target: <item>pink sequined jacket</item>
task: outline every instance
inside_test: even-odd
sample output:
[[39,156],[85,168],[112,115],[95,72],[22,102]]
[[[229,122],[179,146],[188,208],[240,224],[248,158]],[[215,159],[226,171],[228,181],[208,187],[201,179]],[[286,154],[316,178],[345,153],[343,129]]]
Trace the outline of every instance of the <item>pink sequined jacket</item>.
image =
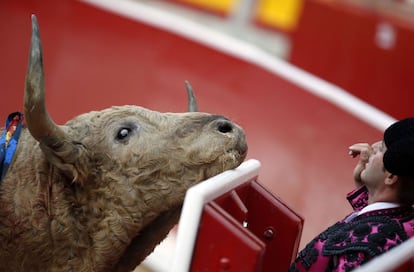
[[[325,230],[315,238],[299,253],[297,258],[289,269],[290,272],[313,271],[317,272],[330,271],[350,271],[355,268],[395,246],[401,243],[414,235],[414,209],[411,207],[399,207],[372,211],[360,215],[351,220],[347,217]],[[368,205],[368,193],[364,185],[348,194],[347,198],[356,212]]]

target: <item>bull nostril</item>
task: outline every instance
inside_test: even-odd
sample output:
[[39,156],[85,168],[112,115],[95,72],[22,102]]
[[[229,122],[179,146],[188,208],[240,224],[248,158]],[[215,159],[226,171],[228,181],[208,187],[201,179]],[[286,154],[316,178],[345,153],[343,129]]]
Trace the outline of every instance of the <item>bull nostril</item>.
[[217,128],[219,132],[224,133],[229,133],[233,131],[233,126],[231,122],[227,121],[219,121],[217,125]]

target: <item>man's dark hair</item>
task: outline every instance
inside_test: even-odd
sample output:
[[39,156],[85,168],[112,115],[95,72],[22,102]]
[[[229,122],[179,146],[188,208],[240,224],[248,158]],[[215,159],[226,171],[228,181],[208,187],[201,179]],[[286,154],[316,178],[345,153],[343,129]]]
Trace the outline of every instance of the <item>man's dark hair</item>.
[[410,205],[410,206],[414,205],[414,177],[408,176],[399,176],[399,188],[397,194],[399,201],[402,205]]

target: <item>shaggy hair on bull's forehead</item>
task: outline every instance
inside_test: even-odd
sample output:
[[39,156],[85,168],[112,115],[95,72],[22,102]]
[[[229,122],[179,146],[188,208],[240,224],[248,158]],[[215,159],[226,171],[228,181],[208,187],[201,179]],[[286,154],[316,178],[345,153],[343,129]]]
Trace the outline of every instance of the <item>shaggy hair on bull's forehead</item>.
[[79,140],[91,136],[111,137],[115,138],[118,130],[126,127],[138,132],[142,130],[147,134],[151,133],[151,137],[159,136],[180,137],[185,137],[195,132],[193,131],[201,130],[203,126],[220,117],[224,120],[229,120],[222,116],[199,113],[162,113],[137,106],[118,106],[99,111],[94,111],[80,115],[67,123],[67,126],[71,128],[70,133],[74,133]]
[[99,111],[93,111],[79,115],[66,123],[66,125],[81,132],[87,131],[84,133],[86,134],[90,133],[90,128],[95,128],[104,129],[127,118],[134,119],[143,123],[154,124],[161,124],[166,117],[166,115],[156,111],[149,110],[145,108],[137,106],[116,106]]

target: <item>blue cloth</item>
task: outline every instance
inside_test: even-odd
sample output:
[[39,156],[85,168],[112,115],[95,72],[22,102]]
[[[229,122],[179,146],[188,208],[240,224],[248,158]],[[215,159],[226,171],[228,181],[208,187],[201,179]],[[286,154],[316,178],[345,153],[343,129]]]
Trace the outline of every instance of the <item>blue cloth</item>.
[[[1,136],[0,141],[0,185],[8,169],[13,157],[16,150],[21,130],[23,118],[23,114],[19,112],[14,112],[9,115],[6,121],[5,128]],[[7,142],[7,133],[10,128],[11,123],[16,116],[18,117],[18,121],[16,125],[16,128],[14,132],[13,131],[11,137]]]

